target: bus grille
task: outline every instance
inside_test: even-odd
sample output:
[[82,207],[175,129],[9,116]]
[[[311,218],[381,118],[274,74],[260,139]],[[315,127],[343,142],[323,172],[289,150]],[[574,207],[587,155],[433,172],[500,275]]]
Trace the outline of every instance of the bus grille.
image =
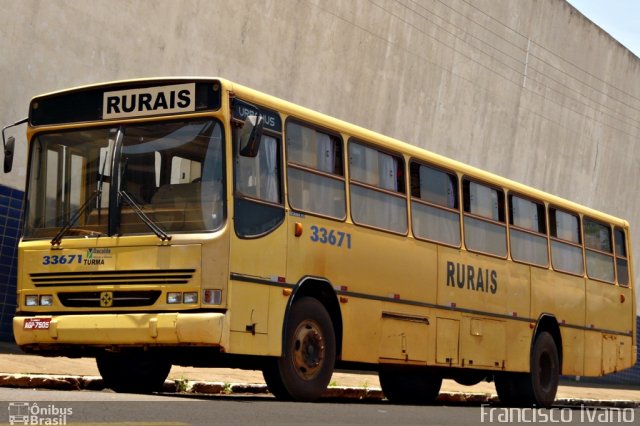
[[31,273],[30,277],[35,287],[39,288],[48,287],[75,286],[88,286],[109,285],[113,286],[132,285],[161,285],[186,284],[192,279],[195,269],[165,269],[163,270],[130,270],[108,271],[66,272],[44,273]]
[[[111,307],[128,307],[151,306],[156,302],[161,293],[158,289],[151,291],[124,291],[102,292],[79,292],[59,293],[58,296],[61,302],[65,307],[88,308]],[[109,293],[109,305],[105,306],[101,301],[104,297],[104,293]]]

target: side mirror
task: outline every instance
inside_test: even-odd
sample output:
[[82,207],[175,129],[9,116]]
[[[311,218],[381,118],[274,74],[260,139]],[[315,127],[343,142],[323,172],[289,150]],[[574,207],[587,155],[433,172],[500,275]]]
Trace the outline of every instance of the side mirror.
[[15,138],[12,136],[8,138],[4,147],[4,173],[8,173],[11,171],[12,167],[14,151],[15,142]]
[[14,153],[15,139],[14,137],[10,137],[7,139],[5,139],[5,131],[8,129],[27,122],[29,118],[25,118],[12,124],[6,126],[2,128],[2,139],[4,150],[4,173],[8,173],[11,171],[12,167]]
[[264,120],[261,114],[257,115],[251,115],[246,118],[241,131],[239,139],[239,155],[247,157],[256,157],[258,153],[264,125]]

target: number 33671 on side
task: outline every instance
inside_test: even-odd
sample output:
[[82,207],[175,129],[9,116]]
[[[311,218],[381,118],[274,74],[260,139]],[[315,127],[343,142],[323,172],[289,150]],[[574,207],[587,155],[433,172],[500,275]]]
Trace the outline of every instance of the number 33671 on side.
[[319,227],[315,225],[311,225],[311,232],[310,241],[323,244],[327,244],[338,247],[344,247],[351,250],[351,234],[340,231],[333,230],[329,230],[323,227]]

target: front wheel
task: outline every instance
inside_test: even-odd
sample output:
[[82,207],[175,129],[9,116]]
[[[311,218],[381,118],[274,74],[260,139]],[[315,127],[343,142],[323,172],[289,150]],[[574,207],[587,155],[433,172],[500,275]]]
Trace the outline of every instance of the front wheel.
[[302,401],[312,401],[317,399],[327,387],[333,373],[336,355],[336,347],[334,330],[330,316],[322,304],[314,298],[304,297],[294,303],[291,308],[285,331],[285,342],[283,356],[274,360],[264,368],[263,375],[270,391],[279,399]]
[[149,393],[161,391],[164,383],[171,369],[171,363],[160,358],[158,354],[142,353],[110,353],[106,352],[96,356],[97,367],[103,379],[105,387],[109,388],[119,393]]

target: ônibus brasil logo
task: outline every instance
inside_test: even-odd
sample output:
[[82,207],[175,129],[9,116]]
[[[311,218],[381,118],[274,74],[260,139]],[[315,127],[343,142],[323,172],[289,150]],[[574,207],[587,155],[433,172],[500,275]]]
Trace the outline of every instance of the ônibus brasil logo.
[[23,402],[10,402],[8,406],[9,416],[9,425],[66,425],[69,418],[73,413],[72,407],[59,407],[53,404],[47,404],[43,406],[37,403]]

